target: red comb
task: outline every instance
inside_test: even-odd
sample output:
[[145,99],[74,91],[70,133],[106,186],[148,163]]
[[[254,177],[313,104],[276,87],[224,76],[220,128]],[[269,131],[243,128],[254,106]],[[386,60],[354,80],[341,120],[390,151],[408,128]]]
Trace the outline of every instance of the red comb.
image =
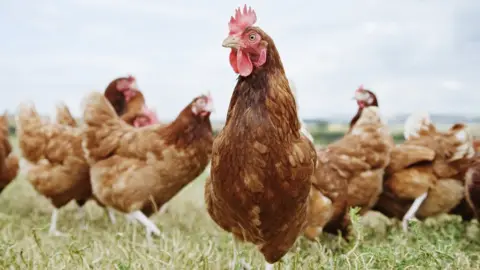
[[242,14],[240,7],[236,9],[235,13],[235,17],[232,16],[228,25],[229,25],[229,35],[235,35],[240,33],[244,31],[247,27],[251,26],[255,23],[257,19],[255,11],[250,7],[247,10],[247,7],[245,3]]
[[360,85],[356,91],[363,91],[364,89],[363,85],[364,84]]

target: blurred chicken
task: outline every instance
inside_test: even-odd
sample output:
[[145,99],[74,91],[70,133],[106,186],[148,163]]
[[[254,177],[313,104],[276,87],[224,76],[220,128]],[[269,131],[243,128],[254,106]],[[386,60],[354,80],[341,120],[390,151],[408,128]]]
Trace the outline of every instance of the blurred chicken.
[[12,150],[12,147],[9,141],[9,132],[8,115],[5,111],[4,115],[0,116],[0,194],[6,186],[14,179],[16,178],[19,168],[19,161],[17,156],[15,156]]
[[466,171],[474,154],[472,143],[472,138],[466,126],[457,123],[446,132],[439,132],[431,122],[429,115],[425,113],[412,114],[406,121],[404,134],[406,141],[402,144],[396,146],[392,152],[391,162],[388,166],[384,184],[384,191],[376,207],[381,212],[390,217],[403,218],[402,226],[405,232],[408,228],[408,221],[416,215],[421,218],[437,215],[441,213],[447,213],[460,203],[465,196],[463,178]]
[[[256,14],[252,9],[245,6],[242,13],[239,7],[229,23],[229,35],[223,42],[222,47],[231,48],[230,63],[235,73],[240,74],[230,102],[225,126],[214,141],[211,172],[205,186],[205,198],[208,212],[214,221],[223,229],[233,234],[236,239],[256,244],[266,261],[266,269],[273,269],[273,264],[282,258],[292,246],[305,227],[309,192],[311,185],[310,180],[316,160],[316,156],[313,144],[300,133],[301,125],[298,117],[295,99],[290,88],[279,54],[272,39],[263,30],[253,25],[256,21]],[[233,264],[235,264],[237,252],[235,248]]]
[[196,98],[186,106],[173,122],[165,126],[155,125],[139,128],[135,128],[127,124],[117,116],[114,109],[100,93],[92,93],[86,99],[84,118],[86,127],[83,134],[83,145],[88,160],[91,165],[91,181],[94,195],[100,202],[121,212],[125,213],[145,226],[147,235],[147,241],[151,241],[151,232],[159,236],[160,232],[154,223],[147,217],[165,204],[185,186],[202,173],[210,160],[213,138],[211,124],[209,118],[214,105],[211,97],[203,95]]
[[[80,129],[76,127],[76,123],[64,105],[60,105],[57,110],[58,115],[57,119],[57,123],[43,122],[33,105],[22,104],[18,109],[16,123],[20,149],[24,158],[30,163],[27,178],[36,190],[39,193],[50,199],[55,208],[52,213],[51,225],[48,233],[56,235],[61,235],[56,226],[59,208],[74,200],[81,206],[92,196],[89,175],[89,167],[85,159],[81,144]],[[59,122],[68,124],[58,124]]]
[[348,214],[349,207],[361,207],[360,214],[364,214],[373,207],[382,191],[382,186],[384,171],[389,162],[392,147],[390,143],[390,133],[380,114],[378,106],[368,106],[362,108],[351,129],[342,139],[329,145],[325,149],[318,151],[318,163],[313,180],[313,186],[310,194],[309,225],[304,234],[312,240],[323,231],[334,233],[341,231],[343,236],[347,235],[350,222]]
[[[364,108],[371,107],[369,106],[379,107],[379,103],[377,98],[375,94],[370,90],[364,88],[361,84],[358,89],[355,92],[353,99],[355,99],[357,103],[358,107],[358,109],[356,114],[352,119],[349,126],[349,130],[347,133],[351,132],[352,129],[355,124],[358,120]],[[396,145],[392,136],[389,136],[389,142],[393,148]]]
[[129,124],[138,127],[159,123],[158,119],[155,112],[147,107],[143,93],[138,89],[137,80],[132,76],[116,78],[108,85],[104,93],[104,95],[114,108],[117,114],[123,120]]
[[353,127],[360,117],[362,112],[364,108],[371,107],[369,106],[379,107],[378,101],[376,95],[371,91],[367,89],[364,89],[363,85],[361,85],[355,92],[355,94],[353,98],[357,102],[358,108],[356,115],[354,116],[350,122],[349,127],[349,132],[351,131]]

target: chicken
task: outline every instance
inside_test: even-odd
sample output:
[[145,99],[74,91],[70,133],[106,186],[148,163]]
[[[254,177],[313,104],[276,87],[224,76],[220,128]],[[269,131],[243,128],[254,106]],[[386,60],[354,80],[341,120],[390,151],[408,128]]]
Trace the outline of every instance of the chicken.
[[138,127],[159,123],[156,113],[147,107],[145,103],[145,98],[142,92],[138,88],[136,79],[132,76],[117,78],[108,85],[104,93],[104,95],[110,102],[121,119],[133,126]]
[[4,115],[0,116],[0,194],[6,186],[12,181],[16,178],[19,168],[19,161],[17,156],[13,153],[11,145],[9,141],[9,134],[8,115],[5,111]]
[[196,98],[185,107],[173,122],[165,126],[155,125],[139,128],[132,127],[118,117],[114,109],[100,93],[92,93],[86,99],[84,115],[85,128],[83,132],[83,145],[88,160],[91,165],[91,180],[93,193],[98,200],[105,205],[127,214],[131,218],[139,221],[146,229],[147,242],[151,242],[151,233],[159,235],[160,231],[154,223],[147,217],[167,202],[189,183],[199,176],[206,167],[210,159],[213,140],[212,129],[209,117],[213,109],[212,97],[203,95]]
[[[74,200],[82,205],[92,196],[89,174],[89,167],[85,159],[81,144],[82,140],[79,128],[55,123],[43,122],[33,105],[22,104],[19,108],[16,121],[20,149],[23,156],[30,164],[27,176],[28,179],[36,191],[49,199],[55,208],[52,213],[51,224],[49,233],[55,235],[63,235],[58,231],[56,226],[59,208]],[[56,110],[61,113],[57,120],[57,122],[63,122],[61,111],[66,108]]]
[[375,208],[389,217],[403,218],[402,225],[404,231],[408,231],[408,221],[416,216],[423,218],[449,212],[462,201],[465,195],[463,181],[463,177],[474,154],[472,143],[472,138],[466,126],[462,124],[453,125],[448,132],[439,132],[431,122],[429,115],[425,113],[412,114],[406,121],[404,135],[406,140],[403,144],[396,146],[392,152],[391,162],[388,166],[384,184],[384,191]]
[[351,129],[342,139],[329,145],[325,149],[318,151],[318,164],[312,181],[313,185],[310,197],[309,220],[309,225],[305,232],[306,237],[312,240],[320,234],[323,230],[330,233],[336,233],[340,230],[345,237],[348,233],[347,229],[350,222],[348,214],[349,207],[361,207],[360,214],[364,214],[374,206],[382,190],[384,171],[389,162],[391,149],[389,129],[383,121],[378,107],[374,106],[364,107]]
[[[229,35],[223,42],[222,47],[231,48],[230,63],[235,73],[240,74],[230,102],[225,126],[214,140],[210,176],[205,183],[205,199],[208,212],[212,219],[223,229],[233,234],[236,239],[253,243],[258,247],[266,261],[265,269],[272,269],[274,263],[281,259],[288,251],[302,232],[306,223],[308,196],[311,185],[310,181],[316,161],[316,155],[313,144],[301,134],[295,99],[289,85],[279,54],[271,37],[258,27],[252,25],[256,22],[256,13],[245,5],[242,12],[239,7],[229,23]],[[236,249],[233,264],[236,259]]]
[[473,165],[467,171],[465,180],[466,180],[465,187],[466,185],[466,199],[469,205],[473,211],[475,217],[480,221],[480,159],[477,159]]
[[354,99],[356,100],[358,107],[357,113],[356,114],[352,119],[349,125],[349,132],[351,131],[353,127],[360,117],[363,110],[365,108],[372,106],[379,107],[378,101],[376,96],[372,91],[365,89],[364,88],[362,84],[355,92]]

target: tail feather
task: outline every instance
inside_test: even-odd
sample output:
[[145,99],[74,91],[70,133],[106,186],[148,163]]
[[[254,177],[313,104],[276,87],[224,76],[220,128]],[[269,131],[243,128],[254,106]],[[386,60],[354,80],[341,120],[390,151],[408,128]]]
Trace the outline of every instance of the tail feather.
[[91,162],[100,160],[107,157],[118,147],[120,139],[126,132],[132,128],[122,121],[120,119],[112,106],[101,93],[93,92],[85,98],[83,107],[84,109],[84,115],[83,115],[85,127],[83,134],[83,138],[82,145],[86,155],[87,160]]
[[16,118],[16,123],[19,146],[21,151],[24,158],[33,163],[35,163],[42,159],[47,143],[47,137],[44,130],[43,125],[45,124],[36,110],[33,104],[24,104],[19,105]]
[[404,129],[404,138],[407,140],[418,137],[431,131],[435,130],[435,128],[431,121],[430,116],[427,112],[417,112],[409,116],[405,122]]
[[72,127],[77,127],[78,125],[67,106],[63,103],[58,103],[56,109],[56,120],[58,124],[60,124]]

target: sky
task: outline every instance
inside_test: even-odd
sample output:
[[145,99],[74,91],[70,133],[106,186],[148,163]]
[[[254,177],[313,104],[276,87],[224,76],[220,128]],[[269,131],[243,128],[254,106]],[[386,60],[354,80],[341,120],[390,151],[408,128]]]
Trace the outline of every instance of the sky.
[[[91,91],[103,91],[110,80],[130,73],[137,78],[139,87],[144,92],[149,106],[154,107],[161,119],[172,119],[195,97],[209,90],[214,98],[216,112],[211,117],[223,121],[237,77],[228,62],[229,49],[221,47],[222,40],[228,36],[228,22],[235,9],[245,3],[234,1],[91,0],[25,1],[1,0],[0,5],[0,82],[3,86],[0,109],[14,112],[21,102],[33,101],[40,113],[53,114],[57,102],[65,102],[76,116],[81,116],[81,101]],[[376,93],[383,113],[387,116],[421,110],[430,112],[474,116],[479,114],[480,90],[480,0],[418,0],[388,1],[380,0],[298,1],[253,0],[247,3],[257,12],[257,25],[272,37],[281,56],[287,75],[297,86],[299,109],[302,118],[324,118],[341,115],[352,115],[356,110],[356,105],[352,98],[355,90],[360,84]]]

